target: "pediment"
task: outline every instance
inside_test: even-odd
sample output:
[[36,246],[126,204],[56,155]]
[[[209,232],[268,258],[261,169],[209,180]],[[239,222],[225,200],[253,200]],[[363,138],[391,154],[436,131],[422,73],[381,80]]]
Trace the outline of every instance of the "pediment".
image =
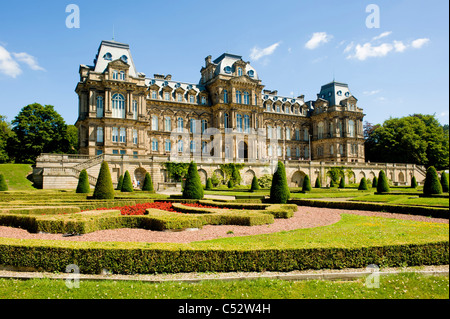
[[112,67],[118,69],[129,69],[130,67],[130,65],[126,63],[122,60],[120,59],[118,59],[113,61],[109,63],[108,62],[108,67]]

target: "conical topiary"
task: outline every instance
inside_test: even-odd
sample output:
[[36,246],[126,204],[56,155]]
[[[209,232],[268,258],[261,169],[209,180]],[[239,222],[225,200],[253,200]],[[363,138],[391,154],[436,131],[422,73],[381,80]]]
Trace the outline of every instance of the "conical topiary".
[[114,199],[114,190],[110,172],[109,167],[106,161],[103,161],[100,169],[95,188],[93,195],[94,200],[95,199]]
[[345,181],[344,177],[341,177],[339,185],[340,190],[341,189],[345,188]]
[[154,189],[152,179],[149,173],[147,171],[144,178],[144,180],[142,190],[143,191],[155,192],[154,191]]
[[335,187],[336,185],[336,184],[332,178],[330,182],[330,187]]
[[3,174],[0,174],[0,191],[6,191],[8,190],[8,186],[6,182],[6,180]]
[[304,192],[309,191],[313,190],[312,189],[309,176],[307,175],[306,174],[303,181],[302,190]]
[[317,177],[315,183],[315,188],[321,188],[321,184],[320,179],[321,178]]
[[121,192],[133,192],[133,187],[131,179],[131,177],[128,171],[125,171],[124,177],[123,179],[123,183],[121,188]]
[[227,184],[227,186],[229,189],[233,188],[233,182],[230,180],[232,179],[230,179]]
[[372,182],[372,188],[377,188],[377,178],[375,175]]
[[250,191],[253,192],[256,190],[259,190],[260,188],[259,183],[258,185],[258,180],[256,176],[254,176],[252,180],[251,188]]
[[207,178],[207,179],[205,187],[206,190],[212,190],[213,187],[211,178]]
[[86,169],[83,169],[80,173],[78,181],[78,184],[76,189],[76,193],[81,193],[85,194],[90,192],[90,187],[89,183],[88,176]]
[[425,181],[423,189],[423,193],[426,195],[429,195],[442,194],[442,187],[440,182],[438,176],[436,169],[432,166],[431,166],[427,169]]
[[273,176],[272,183],[270,191],[270,202],[275,203],[287,203],[287,201],[290,197],[290,192],[287,183],[286,173],[285,168],[282,162],[278,161],[277,167],[276,171]]
[[117,187],[116,190],[120,190],[122,189],[123,181],[123,177],[124,179],[123,175],[120,175],[118,181]]
[[417,188],[418,185],[416,179],[414,175],[411,180],[411,188]]
[[449,176],[446,172],[442,172],[441,177],[441,184],[443,192],[449,192]]
[[382,170],[380,170],[377,182],[377,192],[380,193],[389,192],[390,190],[388,181],[384,171]]
[[185,199],[203,199],[204,193],[202,184],[197,170],[197,166],[195,162],[193,161],[192,161],[189,166],[188,171],[186,177],[186,179],[182,197]]
[[358,190],[368,190],[368,187],[366,179],[363,176],[363,179],[362,177],[359,185]]

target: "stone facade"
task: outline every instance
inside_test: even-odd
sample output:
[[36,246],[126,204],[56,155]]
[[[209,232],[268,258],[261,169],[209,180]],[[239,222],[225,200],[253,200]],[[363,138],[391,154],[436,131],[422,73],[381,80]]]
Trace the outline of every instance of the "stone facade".
[[392,182],[407,183],[414,174],[419,181],[423,179],[414,165],[402,167],[391,164],[370,164],[364,161],[363,111],[357,104],[357,100],[351,93],[347,84],[334,81],[322,86],[315,100],[305,101],[304,96],[290,97],[280,96],[277,91],[266,90],[256,70],[240,56],[226,53],[214,60],[209,56],[205,58],[205,64],[200,71],[200,81],[196,84],[172,80],[172,76],[156,74],[150,78],[136,70],[128,45],[112,41],[102,41],[93,66],[81,65],[79,70],[80,80],[75,89],[79,100],[78,118],[75,124],[79,133],[79,155],[73,156],[44,154],[38,158],[35,171],[36,179],[45,188],[72,188],[76,186],[76,178],[83,167],[89,170],[91,184],[95,182],[101,160],[108,160],[114,181],[127,169],[137,184],[147,171],[151,172],[156,185],[170,182],[163,163],[169,161],[196,161],[203,182],[215,172],[222,175],[219,165],[223,163],[236,162],[246,164],[241,171],[243,183],[248,184],[254,175],[272,174],[276,161],[284,161],[291,186],[301,186],[304,174],[308,174],[313,182],[318,175],[322,180],[322,184],[327,185],[326,168],[338,165],[351,167],[357,181],[363,176],[377,175],[381,167],[390,170]]

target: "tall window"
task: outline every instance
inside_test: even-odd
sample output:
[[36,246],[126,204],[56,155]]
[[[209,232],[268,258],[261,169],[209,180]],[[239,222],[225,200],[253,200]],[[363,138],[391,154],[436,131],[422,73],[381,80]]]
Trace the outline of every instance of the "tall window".
[[125,72],[124,71],[120,71],[120,80],[125,80]]
[[241,91],[236,91],[236,102],[237,104],[241,104],[242,102],[242,96]]
[[97,142],[99,143],[103,143],[104,141],[103,127],[97,127]]
[[321,139],[324,137],[324,123],[322,122],[321,121],[318,125],[318,138]]
[[332,145],[330,145],[330,154],[333,155],[334,153],[334,146]]
[[113,73],[113,78],[114,80],[118,80],[119,76],[118,74],[119,74],[117,70],[114,70]]
[[339,121],[338,125],[340,134],[340,137],[344,137],[344,135],[342,121]]
[[104,111],[104,104],[103,97],[98,95],[96,103],[96,107],[97,117],[99,118],[103,117]]
[[298,157],[299,159],[300,155],[300,149],[298,146],[296,149],[296,157]]
[[285,113],[290,114],[290,106],[288,105],[286,105],[285,109]]
[[152,141],[152,151],[158,151],[158,140],[155,138],[153,138]]
[[182,102],[183,98],[182,99],[182,95],[183,94],[179,93],[177,95],[177,100],[178,102]]
[[276,112],[279,113],[280,113],[280,106],[278,103],[276,106]]
[[112,116],[115,118],[125,118],[125,99],[123,95],[121,94],[114,94],[112,97]]
[[191,140],[190,143],[190,151],[191,153],[195,153],[196,151],[196,144],[194,140]]
[[289,157],[291,156],[291,148],[288,146],[286,149],[286,156]]
[[119,131],[117,127],[113,127],[112,130],[112,142],[118,142],[119,136]]
[[349,129],[348,127],[349,133],[349,137],[355,137],[355,122],[353,120],[349,120],[348,123]]
[[118,140],[122,143],[125,143],[126,141],[126,129],[122,127],[121,129],[120,127],[120,140]]
[[295,131],[295,140],[298,140],[296,141],[300,140],[300,130],[296,128]]
[[250,119],[249,115],[244,115],[244,132],[246,133],[250,133]]
[[183,132],[184,122],[183,118],[179,117],[177,120],[177,131],[179,132]]
[[153,99],[157,99],[157,91],[153,90],[152,90],[151,94],[151,98]]
[[242,76],[243,73],[242,68],[239,67],[238,70],[238,76]]
[[224,97],[223,99],[224,103],[228,103],[228,94],[227,90],[225,90],[223,91]]
[[170,152],[171,150],[171,141],[168,139],[166,139],[165,142],[165,150],[166,152]]
[[170,92],[164,92],[164,98],[166,101],[170,101]]
[[133,144],[137,145],[138,143],[138,133],[137,129],[133,129]]
[[340,144],[339,147],[339,151],[340,155],[344,155],[344,149],[342,144]]
[[237,129],[238,132],[242,132],[242,118],[241,114],[237,114],[236,117],[236,123],[237,121],[236,125]]
[[250,100],[248,99],[250,99],[249,94],[246,90],[244,93],[244,103],[245,105],[249,105],[250,104]]
[[229,117],[228,113],[224,113],[224,128],[229,128]]
[[202,141],[202,152],[203,154],[207,154],[208,150],[207,149],[207,141]]
[[194,119],[190,119],[190,133],[191,133],[195,134],[196,132],[196,120]]
[[273,138],[272,130],[272,126],[268,125],[267,128],[267,138],[269,138],[269,139]]
[[152,130],[154,131],[158,131],[158,116],[154,115],[152,115]]
[[307,159],[309,159],[309,147],[307,146],[305,146],[304,150],[306,160]]
[[177,144],[178,146],[178,152],[183,152],[183,141],[184,140],[180,139]]
[[207,104],[207,100],[205,96],[202,96],[201,99],[201,103],[202,105],[206,105]]
[[166,115],[164,122],[164,129],[166,132],[170,132],[171,130],[171,118],[167,116]]
[[189,95],[189,99],[190,103],[195,103],[195,95]]
[[304,141],[308,141],[309,139],[309,133],[308,128],[304,128]]
[[137,101],[135,100],[133,100],[132,105],[133,119],[136,120],[138,119],[138,108]]
[[291,138],[291,130],[288,126],[286,129],[286,135],[285,139],[288,140],[292,139]]
[[277,139],[281,139],[282,137],[282,130],[281,126],[278,126],[276,127]]
[[208,125],[207,127],[207,120],[205,119],[204,118],[201,122],[201,126],[202,134],[204,134],[207,129]]
[[266,105],[266,111],[269,112],[271,111],[271,106],[268,102]]
[[281,145],[277,145],[277,156],[280,157],[282,156],[282,150]]
[[268,147],[268,156],[271,157],[273,156],[273,149],[271,144],[269,144]]

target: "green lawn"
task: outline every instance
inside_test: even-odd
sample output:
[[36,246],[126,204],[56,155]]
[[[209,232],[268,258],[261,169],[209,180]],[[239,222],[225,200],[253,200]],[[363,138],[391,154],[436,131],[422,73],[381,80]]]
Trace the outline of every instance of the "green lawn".
[[397,275],[381,276],[378,288],[365,287],[365,277],[355,281],[328,281],[322,280],[288,281],[276,279],[263,279],[231,281],[202,281],[198,283],[168,282],[154,283],[135,281],[80,281],[79,288],[68,289],[65,280],[39,279],[26,280],[0,279],[0,299],[143,299],[363,299],[449,299],[449,278],[445,276],[427,276],[411,273],[402,273]]
[[31,172],[32,174],[32,169],[31,164],[0,164],[0,174],[3,174],[6,180],[9,190],[13,191],[18,190],[36,190],[32,185],[31,181],[26,178]]
[[379,202],[384,202],[392,204],[412,205],[427,206],[440,206],[449,207],[449,198],[437,198],[421,197],[410,195],[368,195],[364,196],[360,196],[349,200],[354,201]]

